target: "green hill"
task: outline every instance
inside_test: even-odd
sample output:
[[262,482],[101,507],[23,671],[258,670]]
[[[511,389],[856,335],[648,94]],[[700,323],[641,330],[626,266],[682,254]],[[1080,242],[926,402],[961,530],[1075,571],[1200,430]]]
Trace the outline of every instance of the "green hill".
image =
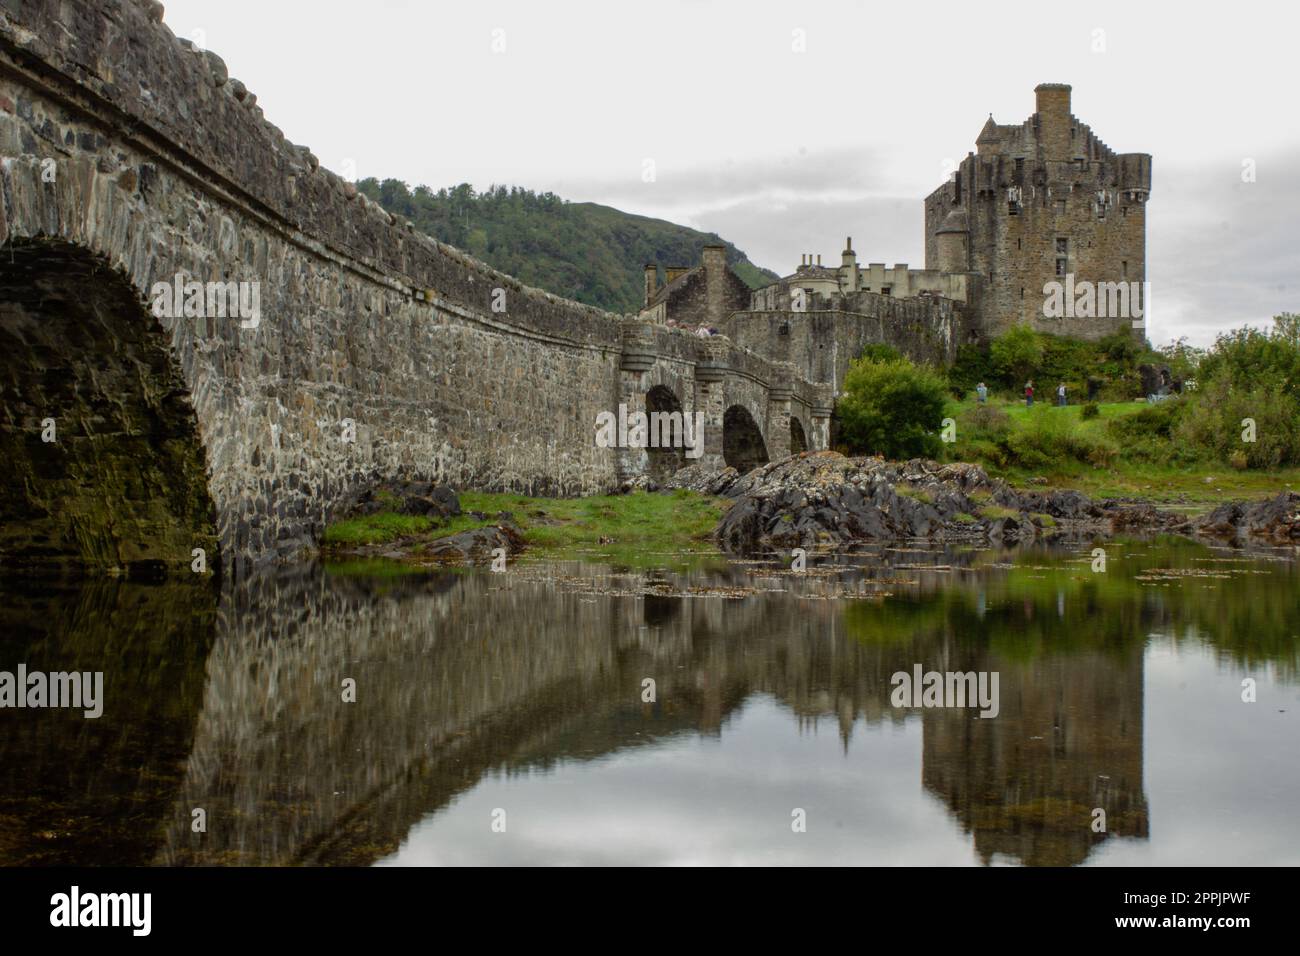
[[727,246],[727,259],[738,275],[754,289],[777,279],[776,274],[753,265],[742,252],[716,235],[592,203],[570,203],[551,193],[538,194],[516,187],[495,186],[479,194],[468,183],[435,192],[422,185],[411,191],[405,183],[391,179],[380,182],[372,178],[358,182],[358,189],[392,213],[404,216],[429,235],[461,249],[530,285],[614,312],[634,312],[643,304],[644,264],[655,261],[661,268],[668,265],[698,266],[704,245],[717,242]]

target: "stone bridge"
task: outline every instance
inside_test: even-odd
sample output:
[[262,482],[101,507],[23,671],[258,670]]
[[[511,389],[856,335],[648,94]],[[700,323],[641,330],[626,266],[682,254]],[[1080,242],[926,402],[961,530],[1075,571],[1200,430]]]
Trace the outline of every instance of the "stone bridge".
[[310,546],[357,487],[398,474],[478,488],[553,495],[593,494],[682,462],[678,452],[597,447],[597,415],[619,409],[704,414],[704,459],[743,467],[802,448],[823,449],[829,440],[830,386],[804,381],[790,364],[770,362],[723,337],[703,339],[611,314],[526,287],[383,211],[265,119],[254,94],[230,76],[220,58],[173,36],[154,0],[5,0],[0,15],[0,454],[6,459],[0,493],[0,563],[153,570],[188,565],[195,546],[219,552],[224,565],[293,554]]

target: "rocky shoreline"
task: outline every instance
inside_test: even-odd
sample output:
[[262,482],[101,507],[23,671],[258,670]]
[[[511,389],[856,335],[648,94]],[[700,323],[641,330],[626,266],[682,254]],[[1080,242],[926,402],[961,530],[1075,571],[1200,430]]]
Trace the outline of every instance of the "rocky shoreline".
[[1164,533],[1271,544],[1300,544],[1300,494],[1286,491],[1267,501],[1223,504],[1208,514],[1193,518],[1142,504],[1090,499],[1077,491],[1021,491],[987,475],[981,467],[963,463],[943,464],[921,458],[898,463],[877,458],[849,458],[832,451],[798,455],[765,465],[740,477],[732,468],[711,475],[678,473],[669,484],[722,495],[732,502],[717,528],[717,542],[728,553],[776,551],[798,547],[837,551],[861,543],[900,540],[1016,542],[1067,534]]
[[[830,451],[798,454],[760,467],[742,475],[733,468],[712,471],[695,464],[676,472],[662,490],[686,489],[728,501],[713,535],[721,551],[735,555],[787,551],[796,547],[826,552],[852,549],[858,545],[896,541],[999,543],[1030,542],[1052,537],[1163,533],[1252,545],[1300,545],[1300,494],[1286,490],[1269,500],[1225,503],[1196,518],[1130,500],[1094,500],[1075,490],[1018,490],[975,465],[916,459],[900,462],[874,458],[851,458]],[[525,534],[511,513],[462,512],[457,493],[446,487],[418,481],[397,481],[362,491],[344,511],[348,518],[385,512],[429,518],[432,530],[379,543],[324,547],[331,557],[383,558],[424,564],[485,565],[502,549],[511,557],[526,549]],[[464,516],[482,525],[454,533],[438,530]],[[643,480],[620,490],[656,492],[659,485]]]

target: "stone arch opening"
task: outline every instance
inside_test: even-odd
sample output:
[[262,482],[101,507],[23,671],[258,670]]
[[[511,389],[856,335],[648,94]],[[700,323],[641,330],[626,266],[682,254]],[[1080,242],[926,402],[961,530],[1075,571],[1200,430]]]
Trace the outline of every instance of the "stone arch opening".
[[[648,455],[647,472],[650,477],[661,484],[686,464],[685,449],[683,443],[686,424],[682,417],[684,411],[681,403],[670,389],[663,385],[656,385],[648,391],[646,397],[646,407],[652,444],[647,450]],[[654,417],[657,412],[660,416],[677,414],[674,420]],[[663,422],[669,422],[667,434],[663,428]],[[678,422],[678,430],[674,431],[672,421]],[[660,447],[652,447],[657,441]]]
[[149,577],[171,570],[189,570],[193,548],[204,548],[208,569],[220,569],[215,509],[207,487],[206,460],[188,390],[169,350],[165,334],[125,277],[88,251],[60,240],[19,240],[0,248],[0,457],[5,462],[0,485],[0,567],[45,572],[107,572]]
[[725,411],[723,419],[723,455],[725,463],[743,474],[768,462],[769,458],[761,430],[748,410],[740,405],[732,405]]
[[808,445],[805,431],[801,422],[798,418],[792,415],[790,418],[790,452],[792,455],[801,453],[808,450]]

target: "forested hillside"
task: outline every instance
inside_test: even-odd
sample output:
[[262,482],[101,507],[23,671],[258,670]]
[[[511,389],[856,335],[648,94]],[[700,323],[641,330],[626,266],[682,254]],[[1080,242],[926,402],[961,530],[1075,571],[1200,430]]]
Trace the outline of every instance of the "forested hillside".
[[413,191],[402,181],[388,179],[380,182],[372,178],[358,182],[358,189],[389,211],[409,218],[422,230],[531,285],[614,312],[634,312],[643,304],[644,264],[654,262],[663,265],[698,266],[703,246],[717,242],[727,246],[729,263],[747,283],[756,288],[776,279],[775,273],[754,266],[743,253],[717,235],[591,203],[570,203],[549,192],[538,194],[522,188],[498,186],[479,193],[467,184],[435,191],[420,185]]

